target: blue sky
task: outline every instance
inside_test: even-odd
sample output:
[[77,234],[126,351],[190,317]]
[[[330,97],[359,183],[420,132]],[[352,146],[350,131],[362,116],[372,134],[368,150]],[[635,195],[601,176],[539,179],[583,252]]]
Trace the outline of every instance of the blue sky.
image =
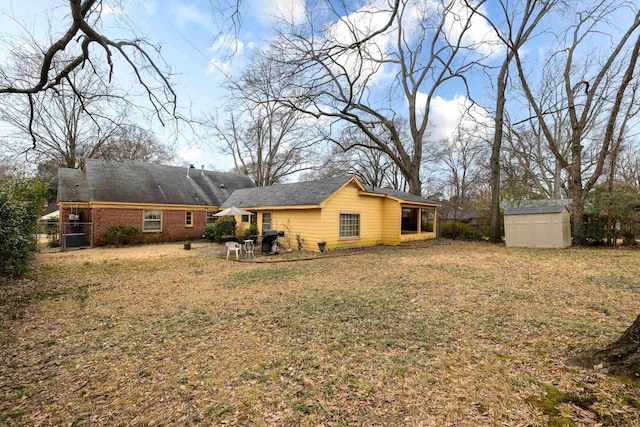
[[[179,97],[179,106],[184,114],[198,118],[205,114],[225,114],[224,74],[237,75],[248,59],[250,51],[260,47],[273,36],[272,27],[279,17],[285,17],[301,23],[304,18],[304,7],[300,0],[242,0],[241,25],[238,38],[228,31],[228,15],[222,14],[212,6],[228,3],[230,8],[235,0],[130,0],[109,2],[105,0],[102,18],[105,35],[113,38],[144,37],[150,42],[162,46],[162,55],[174,75],[172,80]],[[68,0],[3,0],[0,4],[0,32],[3,37],[17,37],[31,31],[42,44],[47,38],[49,21],[56,22],[68,17]],[[222,154],[220,145],[200,128],[196,134],[182,124],[177,139],[179,163],[191,163],[221,170],[230,169],[233,164],[232,159]],[[434,124],[438,133],[444,136],[455,128],[458,122],[457,112],[467,101],[462,92],[452,88],[434,102]],[[173,141],[174,126],[163,128],[156,122],[150,123],[139,117],[139,125],[152,128],[159,140]],[[481,73],[471,76],[475,98],[484,101],[491,88]],[[525,52],[533,59],[544,57],[544,38],[540,38],[525,48]],[[485,37],[489,27],[477,21],[471,35],[477,39]],[[121,84],[131,78],[125,68],[116,68],[116,77]],[[54,36],[64,30],[64,25],[53,28]],[[0,61],[4,54],[0,46]],[[492,1],[487,6],[491,13]]]
[[[249,49],[260,45],[269,38],[274,13],[278,12],[276,0],[269,3],[255,0],[244,3],[242,10],[241,42],[232,43],[234,38],[221,32],[226,23],[208,1],[152,0],[142,1],[106,2],[102,17],[105,35],[114,38],[130,37],[134,34],[162,47],[162,56],[171,70],[174,88],[178,94],[178,102],[182,112],[197,117],[207,113],[212,113],[224,108],[223,72],[231,74],[240,68]],[[48,39],[49,21],[62,21],[68,14],[68,0],[4,0],[0,5],[0,35],[14,40],[31,32],[42,44]],[[222,170],[233,167],[232,159],[222,154],[219,146],[203,132],[193,133],[183,124],[177,140],[179,161]],[[139,125],[150,126],[160,140],[173,140],[175,128],[171,126],[164,128],[157,123],[150,123],[139,117]],[[122,82],[130,77],[124,68],[116,69],[115,77]],[[53,28],[54,36],[64,30],[63,26]],[[5,59],[6,51],[0,49],[0,60]],[[235,48],[230,51],[226,46]]]

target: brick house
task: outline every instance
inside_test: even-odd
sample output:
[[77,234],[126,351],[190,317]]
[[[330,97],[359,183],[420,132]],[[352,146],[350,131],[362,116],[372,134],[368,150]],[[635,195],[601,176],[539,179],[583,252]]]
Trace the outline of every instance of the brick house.
[[111,162],[87,159],[81,169],[60,168],[58,175],[58,202],[60,209],[61,239],[64,247],[79,246],[97,246],[105,243],[103,235],[109,227],[122,225],[135,227],[141,231],[136,238],[138,243],[147,242],[178,241],[197,238],[202,235],[206,224],[215,221],[213,215],[235,189],[255,187],[251,179],[243,175],[197,169],[192,166],[188,168],[136,162]]

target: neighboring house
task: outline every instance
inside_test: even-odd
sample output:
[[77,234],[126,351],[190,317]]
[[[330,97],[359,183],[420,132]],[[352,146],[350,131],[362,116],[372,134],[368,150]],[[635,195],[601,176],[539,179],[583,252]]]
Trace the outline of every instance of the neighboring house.
[[381,244],[396,245],[402,242],[435,238],[436,209],[439,204],[411,194],[392,189],[366,187],[353,176],[256,188],[248,177],[242,175],[135,162],[122,163],[93,160],[86,160],[83,169],[59,169],[58,199],[63,246],[97,246],[105,243],[103,236],[109,227],[120,225],[137,227],[141,232],[137,237],[138,242],[177,241],[201,237],[207,223],[215,221],[214,214],[222,209],[233,206],[250,211],[254,214],[236,217],[238,235],[252,223],[257,224],[259,235],[269,230],[285,231],[285,238],[280,239],[281,246],[296,247],[300,244],[305,249],[318,251],[318,242],[326,242],[326,248],[353,247]]
[[443,207],[439,218],[441,222],[445,221],[452,222],[461,222],[467,224],[468,230],[476,232],[480,231],[484,227],[488,227],[490,220],[490,210],[486,209],[476,209],[470,208],[466,209],[458,208],[455,212],[453,207],[449,206],[447,207],[448,202],[443,202]]
[[104,234],[110,226],[133,226],[141,231],[137,238],[139,242],[177,241],[202,237],[205,226],[216,219],[213,215],[234,190],[255,186],[249,178],[242,175],[187,168],[137,162],[111,162],[87,159],[81,169],[59,169],[58,199],[63,246],[94,246],[104,244]]
[[435,238],[436,209],[439,204],[414,195],[396,190],[375,187],[366,187],[354,177],[340,177],[322,180],[242,189],[234,191],[223,204],[222,208],[234,206],[253,212],[260,233],[269,230],[284,231],[286,238],[279,241],[287,246],[301,245],[304,249],[318,251],[318,242],[325,242],[328,249],[363,246],[381,244],[394,245],[409,241]]

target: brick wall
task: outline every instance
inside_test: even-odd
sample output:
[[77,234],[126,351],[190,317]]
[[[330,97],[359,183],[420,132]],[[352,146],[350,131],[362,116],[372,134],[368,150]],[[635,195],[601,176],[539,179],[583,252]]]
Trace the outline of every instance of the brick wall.
[[105,242],[102,236],[109,227],[121,225],[128,226],[133,226],[141,231],[137,238],[137,243],[146,243],[176,241],[180,241],[199,238],[203,233],[205,227],[206,217],[205,211],[192,211],[193,221],[193,227],[185,227],[185,210],[162,210],[162,232],[142,232],[143,226],[143,209],[93,208],[94,246],[104,245]]

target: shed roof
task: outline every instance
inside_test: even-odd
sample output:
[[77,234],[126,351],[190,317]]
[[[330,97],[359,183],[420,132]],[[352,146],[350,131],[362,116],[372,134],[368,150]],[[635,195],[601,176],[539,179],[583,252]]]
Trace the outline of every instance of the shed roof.
[[532,206],[509,208],[504,208],[504,215],[516,215],[539,214],[560,213],[568,208],[563,204],[558,204],[554,205]]
[[124,162],[115,162],[87,159],[85,165],[85,172],[73,169],[59,169],[59,201],[91,201],[160,204],[177,204],[219,206],[234,190],[254,186],[250,178],[237,174],[130,161]]

